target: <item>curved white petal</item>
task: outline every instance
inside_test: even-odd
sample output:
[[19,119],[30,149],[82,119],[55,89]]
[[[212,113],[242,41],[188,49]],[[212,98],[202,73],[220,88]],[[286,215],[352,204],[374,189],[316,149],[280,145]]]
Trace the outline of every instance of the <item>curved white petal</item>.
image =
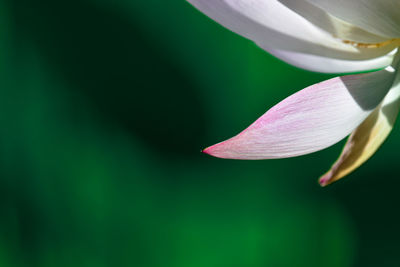
[[349,60],[328,58],[326,57],[290,51],[286,51],[277,49],[264,48],[267,51],[276,57],[288,63],[297,67],[316,72],[327,73],[345,73],[366,71],[374,69],[380,69],[390,65],[394,57],[394,53],[390,53],[385,56],[371,59],[363,60]]
[[339,141],[351,133],[357,126],[361,124],[383,99],[393,83],[394,72],[382,70],[375,72],[334,78],[306,88],[287,98],[272,108],[245,130],[235,137],[207,148],[203,152],[217,157],[239,159],[258,159],[281,158],[297,156],[317,151],[330,146]]
[[386,41],[388,39],[385,37],[374,34],[354,25],[332,15],[328,13],[324,10],[317,6],[310,3],[305,0],[277,0],[312,23],[316,26],[338,38],[343,40],[347,40],[356,42],[361,43],[378,43]]
[[400,38],[400,18],[399,14],[400,10],[400,0],[334,0],[336,1],[328,0],[308,0],[308,1],[325,10],[329,13],[348,22],[358,26],[370,32],[389,38]]
[[[385,55],[395,48],[389,45],[372,49],[358,48],[344,42],[338,38],[335,38],[332,34],[316,26],[300,14],[306,9],[293,6],[288,7],[276,0],[193,0],[189,0],[190,3],[207,15],[227,28],[255,42],[264,49],[276,49],[313,55],[325,58],[325,62],[330,58],[348,60],[363,60],[384,57],[379,62],[385,60]],[[353,67],[355,71],[361,71],[365,70],[365,65],[360,64],[360,68]],[[371,69],[377,69],[383,67],[379,64],[375,66],[371,66]],[[310,5],[302,0],[295,0],[299,1],[305,5]],[[325,22],[321,19],[321,25],[327,26]],[[314,68],[318,68],[319,63]]]
[[[385,141],[392,129],[399,112],[400,106],[400,84],[396,80],[395,85],[384,99],[381,105],[378,106],[375,110],[351,135],[348,139],[340,156],[328,172],[321,177],[319,181],[322,186],[325,186],[342,178],[356,169],[371,157]],[[398,74],[399,80],[400,82],[400,74]]]

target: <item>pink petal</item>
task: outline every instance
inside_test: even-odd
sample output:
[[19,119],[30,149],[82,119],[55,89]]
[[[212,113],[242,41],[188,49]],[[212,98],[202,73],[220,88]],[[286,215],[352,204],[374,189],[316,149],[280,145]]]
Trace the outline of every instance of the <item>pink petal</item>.
[[272,108],[245,130],[235,137],[207,148],[203,152],[216,157],[236,159],[263,159],[293,157],[317,151],[333,145],[348,135],[367,118],[370,113],[376,108],[387,93],[393,82],[394,72],[383,70],[375,72],[334,78],[306,88],[287,98]]

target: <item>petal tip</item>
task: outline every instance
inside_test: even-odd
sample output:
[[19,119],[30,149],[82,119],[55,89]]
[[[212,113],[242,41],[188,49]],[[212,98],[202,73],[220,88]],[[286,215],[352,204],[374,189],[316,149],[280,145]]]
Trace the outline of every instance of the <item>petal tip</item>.
[[329,172],[327,173],[321,177],[319,179],[319,183],[321,187],[325,187],[333,182],[332,179],[332,174],[333,173]]
[[210,154],[208,152],[208,148],[204,148],[206,149],[202,149],[201,148],[200,153],[206,154]]
[[218,143],[208,147],[202,150],[201,152],[217,158],[230,159],[235,159],[228,147],[226,147],[226,141],[223,142],[219,143]]
[[204,149],[201,150],[201,153],[216,157],[214,154],[213,156],[212,149],[213,146],[209,146],[211,147],[208,147]]

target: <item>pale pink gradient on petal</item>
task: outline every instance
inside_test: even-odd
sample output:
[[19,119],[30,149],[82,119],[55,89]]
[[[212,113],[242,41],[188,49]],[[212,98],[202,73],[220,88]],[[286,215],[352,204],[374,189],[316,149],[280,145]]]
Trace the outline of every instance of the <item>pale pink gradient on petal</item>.
[[285,99],[268,111],[245,130],[235,137],[207,148],[203,152],[216,157],[236,159],[260,159],[283,158],[297,156],[317,151],[333,145],[351,133],[376,108],[387,93],[393,82],[394,74],[384,70],[371,73],[345,76],[331,79],[306,88]]

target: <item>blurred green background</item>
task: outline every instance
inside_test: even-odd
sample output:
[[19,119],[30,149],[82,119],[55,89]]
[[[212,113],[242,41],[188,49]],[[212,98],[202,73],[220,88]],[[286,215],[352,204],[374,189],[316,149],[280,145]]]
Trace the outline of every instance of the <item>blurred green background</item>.
[[213,22],[182,0],[79,0],[59,1],[0,0],[0,262],[0,266],[158,266],[166,267],[274,266],[399,266],[400,232],[397,152],[400,148],[399,127],[395,128],[389,140],[369,162],[349,177],[326,188],[319,188],[317,178],[328,169],[340,152],[343,142],[327,150],[298,158],[266,161],[240,161],[216,159],[199,153],[200,149],[232,136],[246,127],[273,105],[298,90],[332,76],[303,71],[287,65],[267,54],[250,42],[232,33]]

